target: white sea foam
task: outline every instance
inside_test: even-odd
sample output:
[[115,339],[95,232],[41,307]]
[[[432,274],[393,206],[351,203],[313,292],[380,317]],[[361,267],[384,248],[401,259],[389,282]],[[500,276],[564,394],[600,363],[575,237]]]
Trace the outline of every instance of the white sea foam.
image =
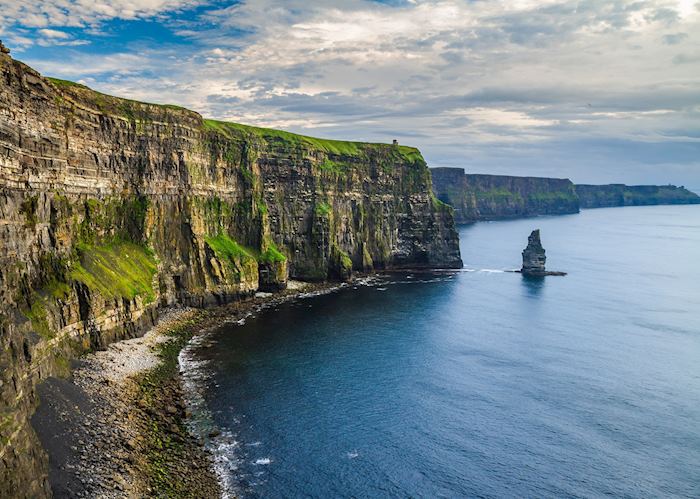
[[195,335],[181,351],[178,357],[180,372],[182,376],[186,403],[192,415],[187,421],[188,428],[191,433],[203,440],[214,461],[214,469],[222,489],[221,498],[226,499],[242,496],[233,480],[234,472],[238,470],[240,461],[236,456],[236,448],[240,446],[232,433],[225,431],[214,437],[208,437],[215,428],[212,416],[206,404],[203,394],[211,380],[211,375],[208,361],[197,359],[194,353],[196,349],[214,343],[210,337],[215,329],[211,329],[199,335]]
[[[290,301],[298,301],[332,293],[349,286],[345,283],[334,287],[301,294],[294,298],[264,303],[244,315],[204,329],[192,338],[179,354],[179,369],[182,376],[186,402],[192,415],[187,421],[188,428],[191,433],[201,439],[214,460],[214,469],[222,489],[222,499],[244,496],[238,482],[241,465],[245,456],[241,445],[230,431],[217,429],[212,415],[208,408],[203,395],[213,382],[209,361],[198,359],[195,352],[200,349],[210,347],[216,344],[215,333],[225,324],[242,326],[246,323],[246,319],[254,316],[261,311],[276,307],[282,303]],[[386,275],[362,277],[354,283],[354,287],[363,286],[385,286],[393,283],[387,282]],[[268,456],[251,461],[255,466],[267,466],[273,462]],[[257,441],[245,445],[245,447],[261,447],[261,442]],[[348,452],[348,459],[354,459],[358,455],[356,451]],[[234,426],[240,422],[234,419]],[[386,290],[386,286],[377,289]]]
[[501,273],[512,272],[515,270],[507,269],[498,269],[478,268],[462,268],[453,272],[474,273]]

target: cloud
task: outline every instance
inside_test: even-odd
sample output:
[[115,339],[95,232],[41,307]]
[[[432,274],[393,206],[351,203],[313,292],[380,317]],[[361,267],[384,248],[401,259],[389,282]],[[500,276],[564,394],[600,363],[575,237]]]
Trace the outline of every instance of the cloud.
[[663,36],[664,43],[671,45],[676,45],[688,38],[687,33],[675,33],[671,34],[667,34]]
[[695,64],[700,62],[700,53],[696,53],[692,54],[681,53],[676,55],[673,59],[673,63],[678,65],[685,64]]
[[47,38],[54,39],[69,39],[70,35],[62,31],[51,29],[41,29],[37,31],[42,35]]
[[74,0],[43,0],[39,2],[29,2],[21,0],[0,0],[0,18],[3,24],[17,23],[27,27],[84,27],[112,19],[134,19],[151,17],[159,13],[175,11],[200,5],[204,1],[192,0],[99,0],[92,1]]
[[131,74],[138,74],[141,68],[153,62],[150,57],[134,54],[117,54],[108,56],[74,55],[69,62],[56,60],[48,61],[43,61],[40,65],[43,73],[47,75],[60,75],[70,79],[77,79],[81,78],[87,81],[95,83],[99,82],[102,75],[109,74],[115,82],[119,76]]
[[[638,154],[624,159],[624,147],[643,149],[651,144],[668,155],[666,165],[678,160],[689,172],[698,164],[675,152],[682,145],[699,152],[700,108],[700,12],[692,0],[526,0],[502,1],[420,0],[387,4],[361,0],[335,0],[327,2],[252,0],[225,6],[180,0],[123,1],[96,3],[49,0],[43,8],[11,2],[14,7],[0,14],[5,19],[25,19],[12,32],[38,43],[65,43],[95,39],[88,31],[110,19],[153,19],[178,39],[171,44],[138,43],[119,44],[115,54],[91,53],[87,47],[68,52],[63,61],[35,56],[30,62],[46,73],[84,80],[103,91],[149,101],[180,103],[209,116],[336,138],[383,141],[397,137],[421,147],[431,164],[516,169],[526,163],[532,174],[556,167],[567,173],[591,161],[603,176],[605,150],[612,165],[643,163]],[[41,34],[42,30],[70,34],[69,38]]]
[[[25,38],[25,42],[20,45],[30,45],[34,43],[42,47],[57,46],[76,46],[89,44],[89,40],[79,39],[73,39],[72,35],[63,31],[45,28],[43,28],[36,31],[40,37],[33,39]],[[15,38],[11,41],[17,41]]]

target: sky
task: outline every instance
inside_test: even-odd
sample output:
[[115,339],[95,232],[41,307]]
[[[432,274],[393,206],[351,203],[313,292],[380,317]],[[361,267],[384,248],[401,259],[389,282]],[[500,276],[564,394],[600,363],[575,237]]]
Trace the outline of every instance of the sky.
[[501,1],[419,0],[243,1],[199,0],[0,0],[0,37],[15,56],[46,75],[77,81],[105,93],[146,101],[182,105],[209,117],[336,139],[400,143],[419,147],[430,166],[457,166],[476,173],[569,177],[575,182],[674,183],[700,190],[700,0],[594,0],[588,1],[520,0]]

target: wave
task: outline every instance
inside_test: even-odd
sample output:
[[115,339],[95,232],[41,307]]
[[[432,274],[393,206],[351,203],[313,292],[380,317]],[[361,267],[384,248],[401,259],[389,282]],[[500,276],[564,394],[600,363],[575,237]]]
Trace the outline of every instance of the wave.
[[219,431],[214,422],[203,395],[212,376],[208,367],[209,361],[196,359],[195,353],[197,349],[215,343],[211,338],[214,329],[194,336],[181,351],[178,357],[179,368],[182,379],[186,405],[191,415],[186,421],[189,432],[199,439],[212,457],[214,462],[214,471],[221,487],[221,499],[228,499],[242,496],[235,483],[233,478],[240,465],[240,458],[236,457],[236,450],[240,445],[231,432],[227,431]]
[[[181,351],[178,357],[179,369],[182,379],[186,405],[191,415],[186,421],[189,432],[201,441],[213,460],[214,471],[221,486],[223,499],[245,496],[249,486],[255,484],[250,482],[246,485],[246,477],[241,474],[244,463],[249,462],[257,466],[266,466],[272,463],[271,457],[261,457],[248,462],[247,449],[259,447],[263,444],[259,441],[248,443],[240,442],[232,432],[226,429],[218,428],[208,407],[204,395],[214,382],[210,361],[200,359],[196,352],[217,344],[216,333],[225,325],[243,326],[248,318],[254,317],[264,310],[276,307],[286,302],[300,302],[309,298],[330,294],[351,286],[345,283],[330,288],[299,294],[294,297],[271,300],[252,309],[243,315],[219,323],[201,330],[198,334],[194,335]],[[428,283],[445,281],[454,278],[454,271],[448,275],[430,276],[408,274],[403,280],[393,280],[392,276],[381,274],[361,277],[352,283],[352,288],[369,287],[385,292],[390,285]],[[346,453],[347,459],[355,459],[360,455],[355,449]],[[255,476],[261,475],[256,471]]]
[[488,269],[468,268],[464,268],[457,271],[458,272],[475,273],[473,272],[484,273],[511,273],[516,271],[520,269]]

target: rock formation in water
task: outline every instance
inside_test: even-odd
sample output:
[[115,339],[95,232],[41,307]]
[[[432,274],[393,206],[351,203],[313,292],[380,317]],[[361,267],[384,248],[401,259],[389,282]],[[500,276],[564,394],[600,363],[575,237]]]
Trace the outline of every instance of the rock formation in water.
[[37,403],[36,382],[67,369],[70,359],[81,353],[139,333],[156,320],[160,307],[176,304],[200,306],[227,302],[258,290],[284,287],[289,276],[301,279],[347,278],[355,271],[409,267],[461,268],[458,240],[451,209],[433,198],[429,171],[419,151],[405,146],[320,140],[289,133],[203,119],[198,113],[174,106],[148,104],[108,96],[70,82],[46,78],[4,53],[0,53],[0,352],[0,497],[49,496],[45,455],[27,421]]
[[545,266],[546,260],[545,251],[541,244],[539,229],[533,230],[528,238],[528,246],[523,250],[522,255],[523,262],[521,270],[521,274],[532,276],[544,276],[546,273]]
[[545,250],[541,243],[539,229],[532,231],[528,239],[528,245],[522,252],[523,265],[520,271],[516,271],[527,277],[562,276],[566,276],[567,272],[555,271],[547,271],[545,267],[546,259]]
[[456,223],[470,223],[481,220],[578,213],[580,208],[669,204],[700,204],[700,196],[682,187],[670,186],[627,186],[622,184],[604,185],[575,185],[567,179],[468,174],[461,168],[432,168],[434,194],[438,199],[454,208]]
[[466,174],[462,168],[432,168],[431,172],[433,179],[433,187],[436,197],[447,204],[454,206],[456,223],[469,223],[481,220],[488,220],[545,215],[578,213],[579,209],[578,199],[571,181],[567,179],[560,179],[533,177],[520,177],[472,174]]
[[667,204],[671,205],[684,204],[700,204],[700,196],[684,188],[671,185],[656,186],[652,185],[630,186],[622,184],[594,185],[578,184],[576,188],[581,208],[594,208],[609,207],[655,205]]

